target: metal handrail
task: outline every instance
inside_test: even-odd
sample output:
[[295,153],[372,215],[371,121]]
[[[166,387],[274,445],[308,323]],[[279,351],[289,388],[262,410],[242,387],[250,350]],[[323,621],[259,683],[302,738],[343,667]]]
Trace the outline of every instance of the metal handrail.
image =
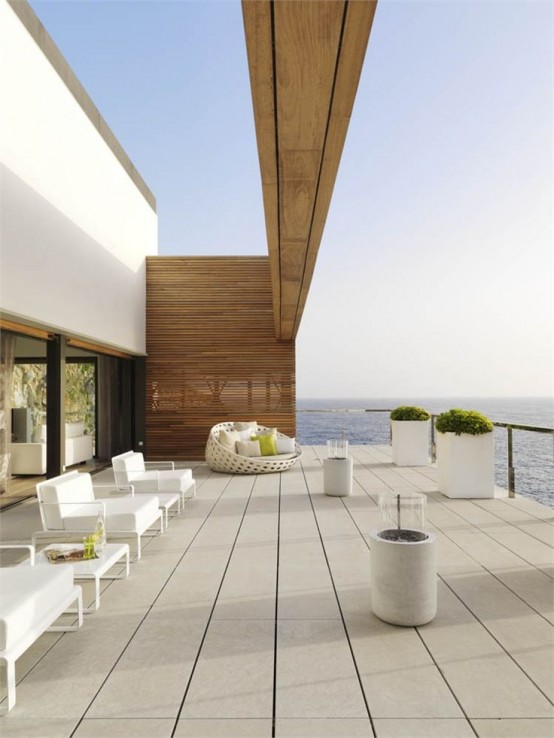
[[[550,428],[513,423],[508,423],[491,421],[494,427],[507,428],[507,451],[508,473],[508,487],[509,497],[515,497],[515,468],[513,465],[513,430],[520,430],[540,433],[554,435],[554,428]],[[390,413],[392,409],[371,408],[311,409],[297,409],[296,413],[341,413],[386,412]],[[432,461],[436,461],[435,421],[438,415],[431,413],[431,455]]]

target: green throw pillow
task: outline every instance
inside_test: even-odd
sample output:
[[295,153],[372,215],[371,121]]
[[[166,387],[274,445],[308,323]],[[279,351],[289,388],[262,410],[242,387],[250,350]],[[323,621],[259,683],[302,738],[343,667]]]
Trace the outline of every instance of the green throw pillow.
[[250,440],[259,442],[262,456],[272,456],[277,454],[275,439],[275,435],[260,435],[258,436],[252,436]]

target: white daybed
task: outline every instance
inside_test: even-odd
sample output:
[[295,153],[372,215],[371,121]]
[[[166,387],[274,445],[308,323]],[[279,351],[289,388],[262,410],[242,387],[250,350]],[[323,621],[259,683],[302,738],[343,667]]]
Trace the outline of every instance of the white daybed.
[[[219,442],[219,434],[221,430],[231,431],[235,429],[235,424],[231,422],[225,422],[216,425],[211,429],[206,446],[205,456],[207,464],[213,471],[238,474],[258,474],[287,471],[300,459],[302,452],[300,445],[295,442],[295,452],[288,454],[279,454],[275,456],[246,457],[234,452]],[[266,433],[270,430],[263,426],[257,426],[255,433]],[[277,437],[288,438],[284,434],[276,433]]]

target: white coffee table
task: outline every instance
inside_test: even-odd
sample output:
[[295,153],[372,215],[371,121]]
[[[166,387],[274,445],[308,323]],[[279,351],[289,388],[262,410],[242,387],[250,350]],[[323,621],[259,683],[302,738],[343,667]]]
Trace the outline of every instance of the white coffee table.
[[[107,543],[104,550],[99,558],[95,559],[55,564],[50,563],[45,554],[45,550],[54,549],[71,550],[79,548],[79,544],[55,544],[48,546],[36,555],[35,565],[72,567],[75,580],[94,580],[95,588],[95,596],[94,605],[89,608],[83,608],[84,613],[96,612],[100,605],[100,579],[110,580],[123,579],[129,575],[130,567],[130,549],[129,544]],[[117,574],[107,574],[112,567],[121,562],[124,558],[125,569]]]

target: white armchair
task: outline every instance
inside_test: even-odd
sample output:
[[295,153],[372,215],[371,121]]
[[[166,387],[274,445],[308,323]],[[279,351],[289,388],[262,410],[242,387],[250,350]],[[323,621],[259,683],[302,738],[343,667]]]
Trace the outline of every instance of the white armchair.
[[[159,502],[156,495],[142,495],[138,498],[134,496],[134,491],[130,485],[126,494],[121,497],[121,488],[117,489],[115,485],[93,485],[91,474],[74,471],[41,482],[36,487],[43,530],[33,533],[33,545],[38,539],[90,534],[94,530],[99,512],[103,512],[107,538],[124,538],[135,537],[137,544],[137,558],[141,559],[141,536],[154,527],[159,525],[159,532],[163,532],[164,526],[163,516],[159,509]],[[119,496],[97,497],[95,492],[114,492]]]
[[196,486],[191,469],[183,469],[175,470],[175,465],[173,461],[167,461],[145,462],[143,454],[138,452],[129,451],[112,458],[112,462],[116,484],[132,484],[136,492],[146,492],[161,495],[178,493],[184,506],[186,499],[195,498]]

